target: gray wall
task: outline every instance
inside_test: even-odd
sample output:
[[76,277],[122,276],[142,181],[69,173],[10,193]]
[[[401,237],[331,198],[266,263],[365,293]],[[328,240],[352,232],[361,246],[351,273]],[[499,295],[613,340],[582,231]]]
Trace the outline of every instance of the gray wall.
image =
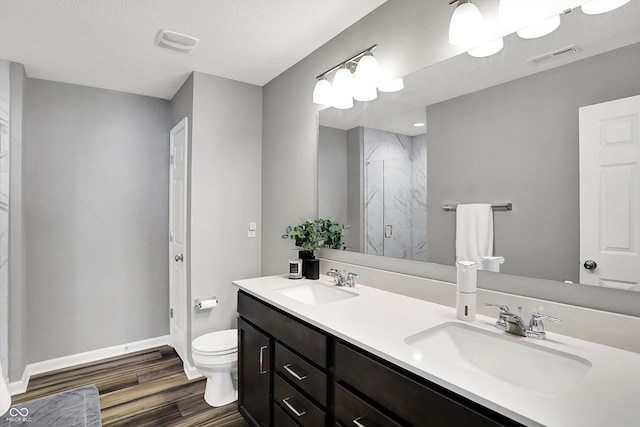
[[[195,298],[208,299],[216,295],[220,304],[212,310],[196,311],[191,303],[191,339],[205,333],[236,326],[236,290],[232,284],[232,280],[261,276],[260,254],[261,246],[261,190],[260,185],[261,169],[262,92],[261,87],[196,72],[193,78],[193,118],[191,154],[191,177],[190,246],[191,271],[190,286],[192,302]],[[250,239],[247,235],[249,222],[257,222],[257,237]]]
[[578,108],[640,93],[640,80],[637,73],[640,68],[640,47],[634,45],[427,107],[428,133],[428,261],[453,266],[455,259],[455,213],[443,212],[442,205],[446,203],[498,202],[508,201],[513,203],[513,212],[494,212],[495,255],[507,257],[501,272],[546,279],[579,281],[579,159]]
[[164,335],[168,333],[168,179],[170,108],[169,101],[117,92],[28,78],[25,102],[24,164],[24,193],[27,309],[28,317],[26,337],[29,363],[100,348]]
[[449,45],[447,41],[451,7],[445,2],[438,4],[421,0],[390,0],[264,86],[263,116],[262,197],[263,230],[262,271],[265,275],[286,272],[286,264],[292,249],[291,242],[280,238],[286,226],[307,217],[312,218],[317,215],[317,158],[318,106],[313,104],[311,97],[316,76],[321,72],[337,64],[373,44],[378,44],[375,54],[380,64],[384,64],[391,77],[401,77],[452,56],[462,51]]

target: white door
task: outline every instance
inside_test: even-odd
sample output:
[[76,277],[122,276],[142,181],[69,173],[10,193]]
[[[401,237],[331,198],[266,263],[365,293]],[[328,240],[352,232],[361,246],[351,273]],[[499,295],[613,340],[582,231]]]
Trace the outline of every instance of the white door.
[[580,150],[580,243],[581,268],[580,282],[585,284],[624,289],[632,288],[640,283],[640,183],[639,179],[640,157],[639,125],[640,111],[640,96],[627,98],[580,108],[579,112]]
[[172,345],[183,361],[188,361],[188,353],[189,347],[187,325],[188,302],[187,297],[187,274],[188,262],[186,258],[187,240],[187,187],[188,165],[188,121],[186,117],[170,131],[171,164],[170,169],[170,246],[169,250],[170,260],[170,334]]

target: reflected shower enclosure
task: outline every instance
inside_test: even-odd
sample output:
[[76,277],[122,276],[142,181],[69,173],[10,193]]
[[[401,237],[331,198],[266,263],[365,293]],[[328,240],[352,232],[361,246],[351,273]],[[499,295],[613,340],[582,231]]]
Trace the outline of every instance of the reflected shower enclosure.
[[365,253],[412,260],[427,261],[427,241],[426,237],[427,217],[426,203],[427,199],[426,170],[427,166],[426,135],[408,136],[368,128],[364,128],[364,245]]
[[426,134],[408,136],[370,128],[358,127],[346,130],[320,126],[318,143],[318,217],[332,217],[338,222],[348,225],[348,231],[345,237],[346,250],[384,256],[423,261],[427,261],[427,159]]

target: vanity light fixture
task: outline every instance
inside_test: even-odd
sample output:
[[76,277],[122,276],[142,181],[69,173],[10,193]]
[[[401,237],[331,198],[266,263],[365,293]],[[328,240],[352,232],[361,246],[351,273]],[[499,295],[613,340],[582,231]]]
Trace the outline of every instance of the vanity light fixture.
[[628,3],[631,0],[591,0],[581,6],[582,12],[589,15],[599,14],[608,12],[618,8]]
[[404,85],[403,78],[396,78],[398,79],[391,80],[381,84],[377,89],[381,92],[389,93],[396,92],[400,91],[404,89]]
[[560,26],[561,21],[559,15],[556,15],[549,18],[540,21],[517,31],[518,36],[524,39],[532,39],[542,37],[553,32]]
[[354,79],[351,71],[347,68],[345,64],[342,64],[335,74],[332,84],[333,90],[333,101],[332,106],[339,109],[348,109],[353,107]]
[[318,79],[314,88],[313,95],[313,102],[317,104],[331,104],[333,99],[333,90],[330,82],[325,78],[327,77],[323,75]]
[[469,0],[452,0],[449,4],[458,3],[450,21],[449,28],[449,43],[455,46],[472,47],[484,36],[485,28],[485,23],[479,9]]
[[[326,71],[318,76],[313,92],[313,102],[322,105],[329,105],[339,109],[347,109],[352,108],[354,99],[358,101],[371,101],[377,98],[378,90],[382,92],[393,92],[403,89],[403,79],[399,79],[389,82],[384,79],[379,69],[377,61],[371,51],[378,46],[374,45]],[[328,80],[327,76],[336,71],[331,84]]]
[[501,50],[504,46],[504,42],[502,37],[497,38],[497,39],[490,41],[468,51],[469,55],[476,57],[487,57],[493,55]]
[[372,51],[367,51],[358,61],[355,71],[355,78],[363,88],[375,88],[378,86],[380,77],[379,73],[379,69],[377,61],[371,52]]
[[449,40],[450,44],[467,48],[472,48],[468,52],[471,56],[478,57],[484,57],[492,55],[500,51],[504,45],[502,37],[496,37],[486,23],[483,18],[478,8],[468,0],[452,0],[448,4],[458,3],[454,12],[451,18],[449,29]]
[[541,37],[550,33],[557,29],[560,24],[560,17],[552,11],[556,6],[553,0],[500,0],[499,4],[498,14],[499,22],[514,31],[522,38],[529,39]]

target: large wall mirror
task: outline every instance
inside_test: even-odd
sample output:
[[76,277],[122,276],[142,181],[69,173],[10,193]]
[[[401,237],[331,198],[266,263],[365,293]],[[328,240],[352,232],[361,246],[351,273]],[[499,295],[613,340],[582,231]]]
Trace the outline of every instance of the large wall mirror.
[[[359,103],[351,110],[328,108],[319,113],[318,173],[319,215],[348,224],[347,251],[448,266],[455,264],[455,213],[444,208],[459,203],[512,203],[512,211],[494,211],[494,255],[506,258],[501,273],[560,282],[580,283],[627,291],[640,290],[640,208],[638,120],[623,112],[611,120],[612,125],[589,133],[602,133],[612,146],[630,145],[621,167],[607,169],[596,164],[596,186],[580,183],[585,171],[580,112],[582,107],[640,95],[640,1],[633,1],[621,8],[602,15],[584,15],[579,8],[562,15],[562,25],[554,33],[538,39],[524,40],[513,34],[505,38],[505,48],[493,57],[475,58],[464,53],[405,77],[405,90],[391,94],[381,94],[375,102]],[[606,254],[616,252],[633,261],[631,267],[606,268]],[[580,244],[596,236],[598,249],[589,253]],[[590,258],[600,263],[595,270],[586,270],[583,265]],[[618,276],[620,269],[631,269],[631,278]],[[580,199],[585,197],[596,198],[600,206]],[[594,215],[599,218],[597,223],[585,221]],[[415,127],[414,123],[426,123],[426,127]]]

